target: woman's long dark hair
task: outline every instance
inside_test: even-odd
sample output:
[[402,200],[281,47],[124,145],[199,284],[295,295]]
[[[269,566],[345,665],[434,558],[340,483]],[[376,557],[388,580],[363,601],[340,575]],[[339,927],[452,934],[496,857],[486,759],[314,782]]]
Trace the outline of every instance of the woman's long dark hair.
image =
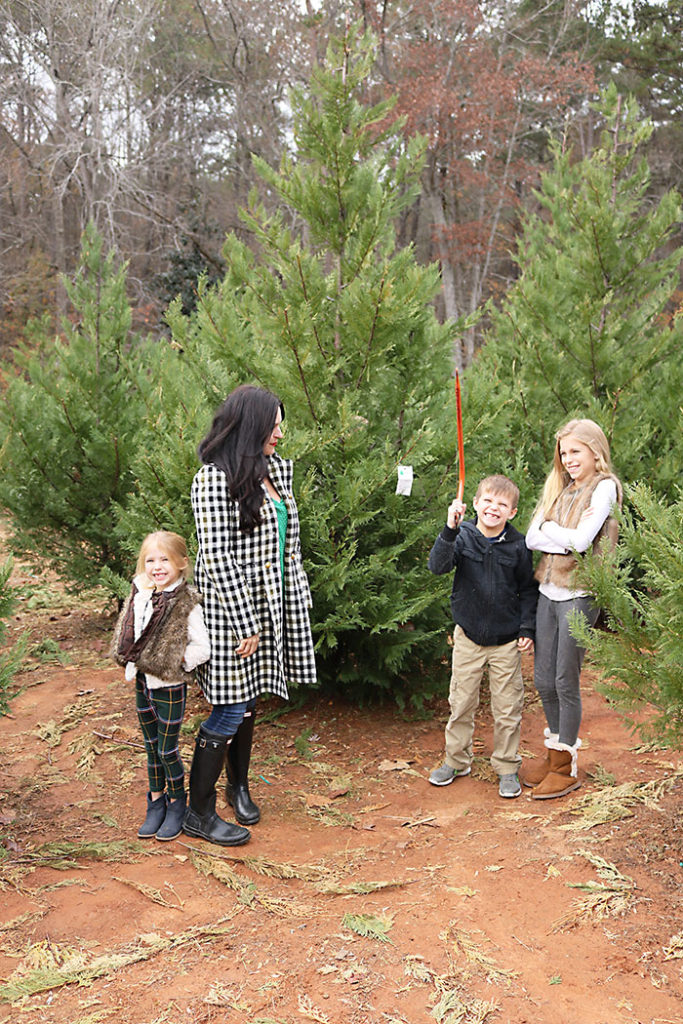
[[284,419],[284,408],[279,398],[269,391],[250,385],[240,385],[229,395],[217,410],[209,432],[199,445],[198,454],[204,464],[214,464],[226,474],[231,496],[240,503],[240,530],[250,532],[261,523],[260,507],[263,501],[261,483],[268,473],[268,462],[263,449],[275,426],[278,408]]

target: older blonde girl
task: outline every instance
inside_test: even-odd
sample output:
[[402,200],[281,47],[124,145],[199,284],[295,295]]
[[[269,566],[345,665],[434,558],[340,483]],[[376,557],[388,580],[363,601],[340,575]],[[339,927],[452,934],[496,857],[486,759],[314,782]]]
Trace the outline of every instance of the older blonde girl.
[[622,503],[622,485],[612,470],[608,440],[599,425],[590,419],[573,419],[557,432],[553,465],[526,535],[527,547],[543,552],[535,574],[540,586],[537,612],[534,680],[546,714],[545,745],[548,752],[544,762],[523,772],[524,785],[532,787],[532,798],[547,799],[563,796],[580,786],[577,767],[581,718],[580,672],[585,652],[572,635],[569,626],[572,613],[581,613],[592,626],[599,612],[589,593],[575,581],[578,556],[591,548],[597,552],[603,544],[615,544],[618,524],[611,512]]

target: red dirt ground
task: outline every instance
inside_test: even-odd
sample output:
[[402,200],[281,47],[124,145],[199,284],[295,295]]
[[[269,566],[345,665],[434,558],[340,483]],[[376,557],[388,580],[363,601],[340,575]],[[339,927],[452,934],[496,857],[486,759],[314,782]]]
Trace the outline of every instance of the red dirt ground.
[[[30,622],[34,638],[52,637],[68,664],[34,662],[16,681],[23,688],[0,723],[0,765],[4,785],[0,823],[0,1020],[54,1024],[205,1024],[294,1024],[305,1020],[333,1024],[570,1024],[672,1024],[683,1019],[681,884],[683,877],[683,768],[669,752],[644,750],[593,688],[586,674],[580,790],[560,801],[501,800],[489,772],[491,725],[487,708],[480,711],[474,775],[441,789],[427,784],[427,772],[441,761],[446,700],[429,720],[406,721],[395,709],[365,710],[319,699],[256,726],[252,793],[263,809],[248,846],[226,851],[186,837],[170,843],[136,841],[147,785],[131,690],[104,656],[113,618],[65,600],[56,607],[21,612],[12,626],[15,633]],[[587,826],[585,799],[613,795],[616,785],[664,782],[650,804],[635,802],[604,824]],[[542,712],[530,688],[521,741],[524,755],[541,752]],[[205,708],[195,695],[188,710],[182,748],[189,765],[194,729]],[[81,845],[122,843],[134,844],[116,860],[94,860]],[[22,997],[16,983],[33,981],[46,966],[61,970],[32,995]],[[61,867],[44,843],[77,843],[72,866]],[[273,703],[260,711],[284,710]]]

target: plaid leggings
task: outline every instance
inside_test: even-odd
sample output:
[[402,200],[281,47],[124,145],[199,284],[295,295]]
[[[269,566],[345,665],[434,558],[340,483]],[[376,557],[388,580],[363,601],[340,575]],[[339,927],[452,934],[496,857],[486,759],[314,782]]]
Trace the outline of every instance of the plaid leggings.
[[184,794],[184,768],[179,752],[178,739],[185,708],[186,686],[182,684],[176,686],[148,689],[144,673],[138,672],[136,678],[136,709],[145,744],[150,792],[163,792],[167,787],[169,799],[176,799]]

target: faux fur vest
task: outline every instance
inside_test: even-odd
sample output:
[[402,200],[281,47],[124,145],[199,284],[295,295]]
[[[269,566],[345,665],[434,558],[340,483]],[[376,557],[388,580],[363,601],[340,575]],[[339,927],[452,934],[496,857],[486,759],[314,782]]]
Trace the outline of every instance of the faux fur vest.
[[[201,595],[192,587],[186,584],[178,587],[169,598],[165,615],[142,651],[135,665],[140,672],[151,674],[169,685],[177,685],[194,681],[194,672],[186,672],[182,666],[183,659],[188,643],[188,617],[195,606],[202,603]],[[122,626],[134,595],[132,590],[125,603],[117,622],[110,650],[110,654],[118,664],[125,665],[125,661],[118,656],[118,649]]]
[[[570,484],[563,490],[554,503],[547,518],[556,522],[561,526],[572,529],[577,527],[582,515],[589,506],[594,491],[600,482],[607,479],[613,480],[616,486],[619,504],[621,500],[621,487],[617,478],[610,474],[599,474],[581,488],[576,489]],[[543,553],[536,570],[535,576],[540,584],[550,583],[568,590],[575,590],[574,576],[578,561],[574,551],[563,554]],[[614,516],[609,515],[592,543],[592,553],[597,554],[605,544],[608,551],[615,547],[618,537],[618,523]]]

